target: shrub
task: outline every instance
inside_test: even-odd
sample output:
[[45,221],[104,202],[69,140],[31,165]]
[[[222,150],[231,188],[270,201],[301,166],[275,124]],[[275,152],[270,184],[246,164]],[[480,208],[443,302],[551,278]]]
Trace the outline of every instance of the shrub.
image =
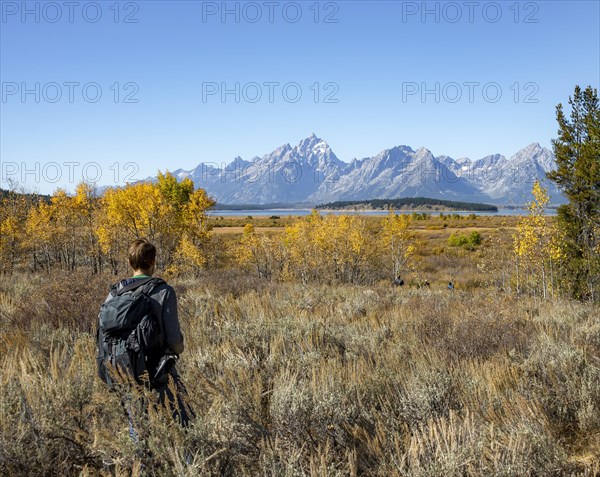
[[522,386],[525,394],[540,403],[543,409],[559,435],[568,436],[581,431],[590,432],[600,427],[600,368],[588,362],[581,350],[566,343],[557,343],[547,337],[541,337],[540,341],[535,344],[531,353],[523,365],[524,371]]
[[26,329],[33,324],[37,325],[44,324],[54,328],[66,330],[90,333],[95,329],[99,307],[107,296],[111,285],[116,281],[116,277],[111,275],[90,275],[84,272],[57,272],[49,276],[42,275],[39,283],[34,286],[28,296],[24,297],[12,317],[12,326],[17,326]]
[[453,233],[449,238],[447,242],[449,246],[456,247],[460,247],[464,248],[468,250],[475,250],[476,247],[481,244],[482,238],[479,232],[475,231],[468,234]]
[[[0,475],[138,475],[143,463],[147,475],[266,476],[351,475],[378,476],[593,476],[598,472],[597,455],[600,448],[600,372],[594,356],[598,348],[597,310],[590,305],[550,302],[540,305],[527,296],[517,299],[476,290],[463,291],[392,289],[387,282],[379,286],[298,284],[258,281],[241,272],[217,270],[194,278],[173,279],[186,347],[178,366],[197,416],[188,430],[179,428],[164,409],[150,407],[141,428],[147,437],[141,446],[132,442],[118,394],[108,392],[95,374],[93,331],[80,318],[96,312],[113,277],[93,278],[68,274],[0,278],[0,381],[3,393],[0,402]],[[30,319],[16,319],[21,310],[30,310]]]

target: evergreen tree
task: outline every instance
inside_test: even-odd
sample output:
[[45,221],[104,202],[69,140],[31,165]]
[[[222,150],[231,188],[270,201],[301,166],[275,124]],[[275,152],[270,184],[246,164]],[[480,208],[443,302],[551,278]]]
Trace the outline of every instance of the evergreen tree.
[[567,259],[563,274],[564,283],[571,294],[580,299],[590,299],[594,301],[599,300],[600,270],[600,111],[597,90],[589,86],[583,91],[576,85],[573,98],[569,97],[569,104],[571,108],[570,118],[565,117],[562,104],[557,105],[556,116],[559,125],[558,138],[553,141],[553,149],[557,162],[557,169],[547,174],[548,178],[556,183],[570,202],[558,208],[558,224],[563,236],[563,252]]

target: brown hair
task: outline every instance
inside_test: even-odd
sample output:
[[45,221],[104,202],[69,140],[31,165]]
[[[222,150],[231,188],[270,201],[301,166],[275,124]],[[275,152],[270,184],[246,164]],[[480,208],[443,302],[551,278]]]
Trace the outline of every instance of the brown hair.
[[129,246],[129,254],[128,258],[130,266],[135,270],[141,270],[146,271],[150,269],[155,262],[156,254],[156,247],[146,239],[137,239]]

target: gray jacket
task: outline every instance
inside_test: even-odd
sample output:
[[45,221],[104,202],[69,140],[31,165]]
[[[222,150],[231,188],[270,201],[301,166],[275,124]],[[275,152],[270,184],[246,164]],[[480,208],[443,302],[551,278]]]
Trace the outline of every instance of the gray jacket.
[[[161,317],[165,341],[165,346],[174,353],[181,354],[184,349],[183,336],[180,329],[180,325],[177,310],[177,301],[174,289],[166,283],[162,283],[155,287],[150,295],[150,300],[156,317]],[[117,291],[126,286],[142,278],[128,278],[122,280],[113,286],[105,302],[112,298]]]

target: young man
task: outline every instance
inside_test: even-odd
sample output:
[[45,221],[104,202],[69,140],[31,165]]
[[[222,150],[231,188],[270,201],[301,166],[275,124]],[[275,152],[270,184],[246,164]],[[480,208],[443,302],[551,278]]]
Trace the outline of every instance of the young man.
[[[158,393],[160,403],[164,404],[166,399],[172,411],[174,418],[184,426],[188,425],[189,417],[186,407],[182,401],[184,390],[175,367],[174,363],[184,349],[183,336],[181,332],[177,311],[177,301],[174,289],[164,281],[152,279],[156,262],[156,247],[145,239],[137,239],[130,245],[128,258],[129,264],[133,270],[131,278],[124,279],[114,285],[105,301],[105,304],[112,300],[125,288],[135,290],[137,283],[139,288],[144,287],[149,300],[153,316],[158,320],[161,330],[163,346],[151,351],[146,357],[145,364],[150,382],[150,387]],[[165,364],[165,357],[169,357],[167,364],[168,371],[162,374],[161,378],[155,380],[155,376],[160,366]],[[178,396],[174,396],[169,386],[169,375],[173,379]],[[99,346],[104,338],[100,328],[98,340]],[[132,438],[136,436],[133,428],[130,415],[130,427]],[[99,349],[99,356],[102,354]]]

